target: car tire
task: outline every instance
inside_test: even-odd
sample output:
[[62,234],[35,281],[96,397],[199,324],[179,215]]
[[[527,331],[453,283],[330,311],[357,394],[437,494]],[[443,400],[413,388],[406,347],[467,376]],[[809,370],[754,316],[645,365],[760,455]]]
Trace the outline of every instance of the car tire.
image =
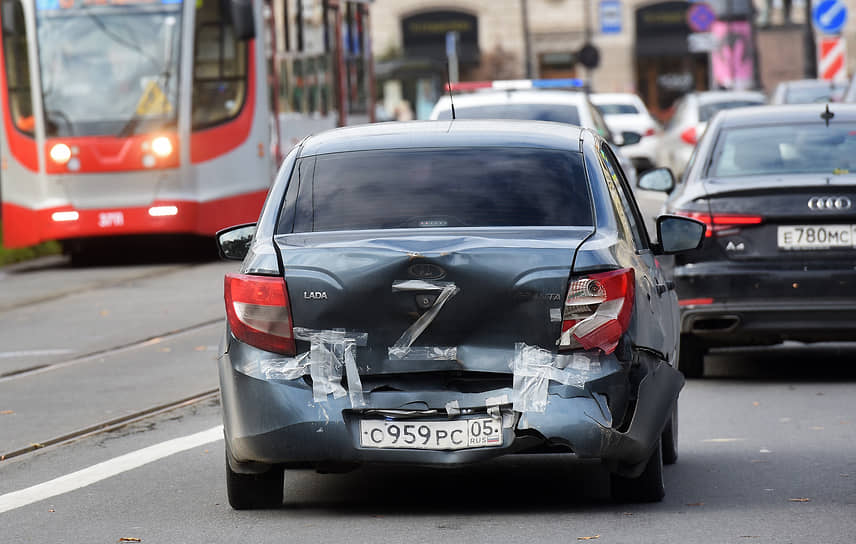
[[670,418],[665,427],[661,436],[663,464],[668,465],[676,463],[678,456],[678,405],[676,401]]
[[681,371],[686,378],[692,379],[701,378],[704,372],[704,358],[706,350],[705,346],[694,336],[682,334],[680,340],[680,348],[677,368]]
[[649,458],[641,475],[636,478],[627,478],[613,473],[610,477],[610,485],[611,497],[615,502],[624,503],[658,502],[662,500],[665,494],[663,474],[662,442],[658,440],[656,448]]
[[245,474],[234,472],[231,468],[227,458],[226,465],[226,478],[228,499],[231,506],[236,510],[277,508],[282,505],[284,494],[284,469],[280,467],[271,467],[268,471],[258,474]]

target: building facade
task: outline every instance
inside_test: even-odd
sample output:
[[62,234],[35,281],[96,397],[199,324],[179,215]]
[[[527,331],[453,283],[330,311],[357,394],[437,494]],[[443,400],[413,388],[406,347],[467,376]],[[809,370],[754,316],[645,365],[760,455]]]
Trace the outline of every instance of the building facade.
[[[427,91],[445,80],[446,32],[458,32],[459,78],[463,80],[577,76],[587,79],[595,91],[637,91],[652,109],[666,114],[675,97],[691,89],[761,87],[769,90],[781,79],[803,78],[805,58],[805,3],[794,0],[788,18],[781,0],[723,0],[709,0],[713,10],[736,10],[728,23],[715,23],[706,13],[687,1],[607,0],[373,0],[372,9],[371,45],[379,66],[380,85],[393,80],[403,82],[399,89],[386,85],[394,100],[405,96],[415,101],[415,116],[425,112],[425,103],[436,97]],[[842,33],[851,50],[856,52],[856,0],[842,0],[850,9],[850,22]],[[598,47],[600,64],[590,71],[580,64],[579,52],[586,42]],[[727,41],[733,49],[725,50],[725,58],[739,50],[745,59],[728,59],[723,69],[721,51],[710,51]],[[856,68],[856,53],[847,57],[848,74]],[[745,39],[749,49],[734,43]]]

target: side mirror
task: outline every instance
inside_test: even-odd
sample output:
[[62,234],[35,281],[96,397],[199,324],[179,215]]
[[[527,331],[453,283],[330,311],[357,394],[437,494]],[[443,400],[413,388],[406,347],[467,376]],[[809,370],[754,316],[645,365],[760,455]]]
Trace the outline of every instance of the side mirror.
[[235,39],[239,41],[247,41],[255,38],[256,34],[253,5],[252,0],[221,0],[221,7],[223,18],[227,21],[232,23]]
[[631,131],[625,131],[621,133],[623,140],[623,144],[624,146],[636,144],[640,142],[642,137],[639,133]]
[[675,186],[675,179],[670,169],[666,168],[658,168],[647,171],[638,177],[637,186],[643,189],[668,193],[672,192]]
[[242,261],[248,253],[256,231],[256,223],[230,227],[217,232],[216,237],[220,257],[227,260],[235,260]]
[[704,240],[706,225],[700,221],[686,217],[671,215],[662,215],[657,218],[656,223],[657,236],[659,241],[659,254],[672,254],[699,248]]

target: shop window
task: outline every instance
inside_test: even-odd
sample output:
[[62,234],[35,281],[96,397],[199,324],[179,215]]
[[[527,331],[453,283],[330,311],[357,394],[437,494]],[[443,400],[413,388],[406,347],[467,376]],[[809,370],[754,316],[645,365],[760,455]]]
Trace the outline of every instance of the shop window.
[[197,3],[197,13],[195,29],[192,120],[193,129],[205,128],[231,120],[239,114],[247,98],[248,55],[246,42],[236,40],[231,23],[223,18],[219,0],[204,0]]
[[8,108],[14,125],[20,132],[33,136],[35,125],[32,109],[29,62],[23,6],[20,0],[2,0],[2,34],[4,58],[9,101]]

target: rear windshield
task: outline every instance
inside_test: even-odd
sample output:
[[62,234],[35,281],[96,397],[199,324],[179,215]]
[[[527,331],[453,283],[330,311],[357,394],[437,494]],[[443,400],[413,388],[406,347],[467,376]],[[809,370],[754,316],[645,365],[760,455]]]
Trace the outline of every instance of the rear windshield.
[[597,109],[604,115],[638,114],[639,110],[633,104],[596,104]]
[[581,155],[577,152],[523,148],[492,148],[390,150],[364,151],[323,155],[301,159],[289,184],[299,183],[296,210],[289,210],[288,198],[278,232],[297,232],[408,228],[519,226],[592,226],[590,198]]
[[762,105],[764,102],[761,100],[733,100],[731,101],[724,101],[701,104],[699,110],[699,118],[700,122],[708,122],[719,110],[724,110],[742,107]]
[[831,82],[814,86],[790,86],[787,91],[785,103],[813,103],[833,101],[837,101],[841,99],[843,94],[843,88],[834,86]]
[[[558,122],[576,125],[580,125],[580,116],[576,106],[560,104],[503,104],[499,105],[491,105],[455,107],[456,119],[506,119],[547,121]],[[438,119],[443,120],[451,119],[451,110],[443,110],[438,113]]]
[[779,125],[729,129],[723,130],[718,139],[709,173],[710,177],[734,177],[796,173],[823,173],[828,175],[856,173],[856,123],[831,124],[827,128],[822,121],[808,124]]

